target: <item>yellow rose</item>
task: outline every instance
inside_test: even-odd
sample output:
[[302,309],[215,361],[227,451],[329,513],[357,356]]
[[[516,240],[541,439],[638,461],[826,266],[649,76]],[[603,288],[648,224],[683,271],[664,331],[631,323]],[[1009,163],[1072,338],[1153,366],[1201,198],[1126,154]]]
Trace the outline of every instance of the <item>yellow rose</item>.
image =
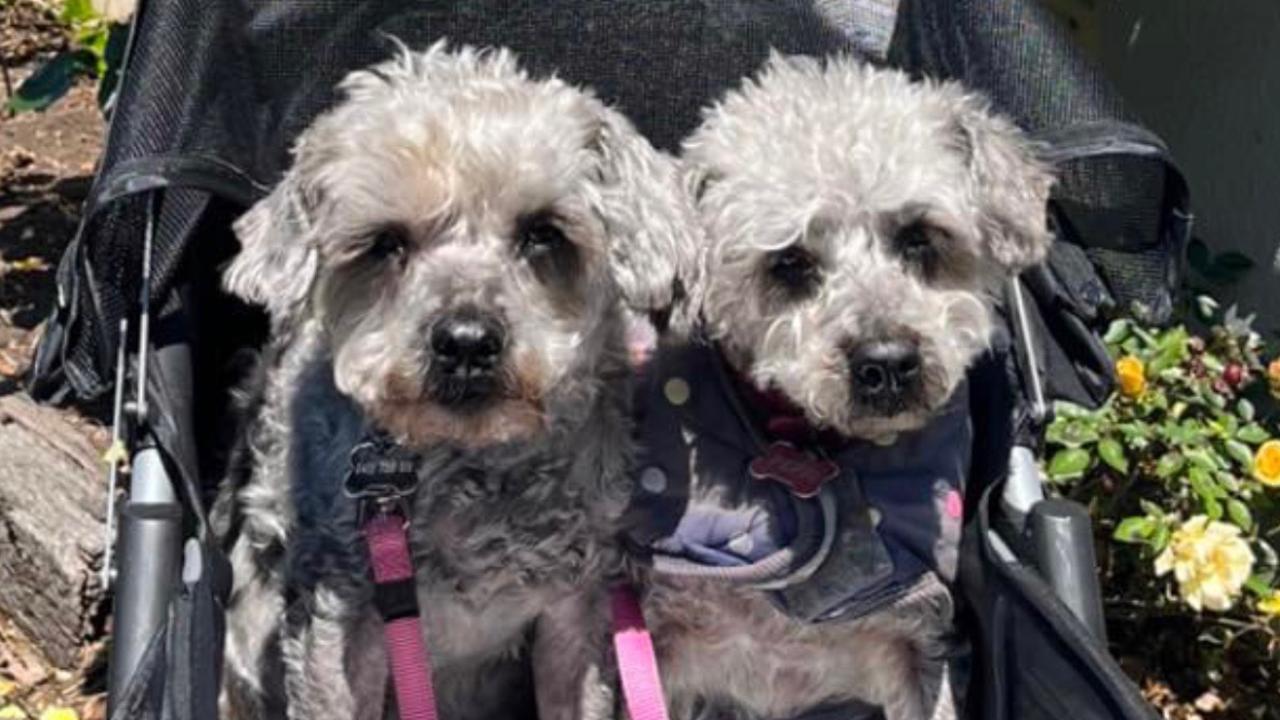
[[1266,370],[1266,375],[1269,385],[1270,391],[1273,397],[1280,399],[1280,356],[1269,363]]
[[1146,386],[1145,370],[1142,362],[1133,356],[1125,356],[1115,362],[1115,369],[1121,391],[1125,396],[1136,397],[1142,394]]
[[1273,617],[1280,616],[1280,590],[1273,590],[1267,597],[1260,599],[1257,603],[1257,610],[1265,615]]
[[1174,532],[1168,545],[1155,562],[1155,572],[1160,577],[1172,571],[1177,582],[1180,595],[1189,606],[1198,611],[1204,609],[1223,611],[1230,608],[1251,574],[1255,558],[1247,543],[1240,536],[1240,528],[1230,524],[1210,520],[1204,515],[1197,515],[1188,520]]
[[1253,462],[1253,473],[1255,478],[1268,487],[1280,487],[1280,440],[1272,440],[1265,441],[1257,450]]

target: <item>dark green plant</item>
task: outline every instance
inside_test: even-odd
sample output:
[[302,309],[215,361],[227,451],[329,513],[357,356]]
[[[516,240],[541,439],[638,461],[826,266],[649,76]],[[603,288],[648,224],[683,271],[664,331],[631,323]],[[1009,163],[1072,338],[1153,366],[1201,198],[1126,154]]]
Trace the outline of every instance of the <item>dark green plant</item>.
[[61,19],[70,27],[73,37],[71,47],[49,59],[17,88],[7,103],[8,109],[15,112],[44,110],[61,98],[70,90],[78,77],[86,76],[98,79],[97,101],[100,108],[106,109],[117,87],[129,29],[127,24],[109,22],[96,11],[89,0],[67,0],[60,15]]

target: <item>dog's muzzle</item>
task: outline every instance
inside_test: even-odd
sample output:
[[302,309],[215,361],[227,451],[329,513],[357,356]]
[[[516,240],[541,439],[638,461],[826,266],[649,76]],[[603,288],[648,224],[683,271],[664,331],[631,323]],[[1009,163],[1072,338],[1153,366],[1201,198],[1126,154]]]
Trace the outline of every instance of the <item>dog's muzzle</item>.
[[429,377],[432,394],[437,402],[447,407],[461,410],[477,408],[495,397],[500,389],[501,366],[503,361],[506,341],[502,324],[492,316],[475,311],[463,311],[443,318],[432,327],[429,338],[431,358]]

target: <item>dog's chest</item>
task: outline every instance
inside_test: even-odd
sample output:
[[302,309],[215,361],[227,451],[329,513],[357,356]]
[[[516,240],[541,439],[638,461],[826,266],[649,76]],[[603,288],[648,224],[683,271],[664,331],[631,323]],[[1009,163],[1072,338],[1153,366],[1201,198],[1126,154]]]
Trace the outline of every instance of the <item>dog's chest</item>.
[[879,693],[865,670],[878,664],[903,663],[908,648],[902,636],[879,626],[874,616],[846,623],[804,624],[781,613],[760,592],[715,581],[658,578],[650,586],[644,605],[662,668],[663,681],[674,702],[685,706],[698,698],[719,698],[761,717],[790,717],[823,704],[875,699]]
[[476,605],[485,605],[498,593],[522,592],[554,585],[574,586],[589,574],[599,571],[603,555],[603,531],[593,524],[593,511],[583,490],[567,479],[562,469],[550,466],[510,471],[461,470],[443,478],[436,478],[419,490],[414,509],[414,555],[421,583],[437,592],[446,591]]

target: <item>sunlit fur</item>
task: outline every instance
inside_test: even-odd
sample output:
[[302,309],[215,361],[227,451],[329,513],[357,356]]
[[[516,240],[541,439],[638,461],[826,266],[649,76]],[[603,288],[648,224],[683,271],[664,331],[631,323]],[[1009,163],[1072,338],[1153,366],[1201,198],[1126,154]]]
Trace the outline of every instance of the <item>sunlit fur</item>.
[[[848,59],[775,58],[761,73],[707,112],[704,124],[686,141],[684,155],[708,240],[696,293],[709,333],[722,344],[733,363],[760,386],[779,388],[803,409],[812,423],[855,437],[880,438],[918,427],[945,403],[975,357],[987,347],[992,296],[1009,275],[1042,259],[1050,241],[1044,208],[1052,178],[1013,123],[989,112],[986,101],[955,83],[913,82],[902,72],[873,68]],[[889,416],[858,405],[852,397],[846,350],[864,342],[899,338],[918,341],[922,355],[923,403]],[[813,296],[796,302],[778,296],[762,269],[767,253],[794,243],[818,258],[822,277]],[[893,230],[915,220],[944,231],[937,277],[927,278],[909,268],[893,251]]]
[[[589,707],[613,707],[600,672],[604,638],[593,591],[612,562],[612,522],[626,493],[625,467],[631,452],[623,314],[666,310],[696,248],[693,219],[672,160],[653,150],[621,116],[588,93],[556,79],[530,79],[508,51],[450,50],[442,43],[348,76],[340,85],[342,100],[305,131],[293,149],[293,165],[278,187],[235,224],[243,248],[225,272],[227,289],[268,309],[273,331],[259,410],[245,434],[246,481],[227,490],[220,506],[243,519],[231,553],[236,573],[229,614],[225,709],[228,717],[278,717],[286,700],[290,718],[383,718],[387,673],[353,502],[340,492],[351,448],[372,425],[422,453],[421,484],[411,512],[418,591],[444,719],[528,716],[517,691],[530,655],[556,658],[534,668],[542,718],[577,718]],[[430,330],[458,310],[483,313],[506,330],[496,401],[461,410],[441,400],[431,386]],[[534,266],[520,250],[518,226],[538,214],[552,218],[572,246],[576,261],[550,274]],[[379,232],[392,227],[406,242],[392,252],[370,253]],[[286,613],[284,595],[298,598]]]
[[[816,59],[772,57],[762,71],[705,113],[705,123],[686,141],[682,158],[706,238],[697,274],[687,280],[692,306],[737,371],[761,387],[782,390],[814,425],[846,436],[884,442],[921,425],[946,405],[974,359],[987,347],[995,293],[1012,274],[1044,258],[1050,241],[1044,209],[1052,179],[1014,124],[990,112],[985,100],[954,83],[912,81],[902,72],[873,68],[847,58]],[[954,609],[949,592],[931,575],[918,591],[857,620],[807,624],[784,615],[761,591],[726,584],[644,573],[645,611],[656,642],[673,716],[685,720],[709,704],[723,717],[755,720],[796,716],[821,705],[859,700],[883,707],[888,720],[951,720],[958,715],[950,677]],[[924,390],[918,404],[888,414],[859,406],[852,391],[847,352],[861,343],[909,338],[921,347]],[[788,296],[766,270],[767,253],[793,244],[803,247],[819,261],[818,281],[807,295]],[[921,273],[894,251],[894,229],[916,220],[943,231],[933,272]]]

